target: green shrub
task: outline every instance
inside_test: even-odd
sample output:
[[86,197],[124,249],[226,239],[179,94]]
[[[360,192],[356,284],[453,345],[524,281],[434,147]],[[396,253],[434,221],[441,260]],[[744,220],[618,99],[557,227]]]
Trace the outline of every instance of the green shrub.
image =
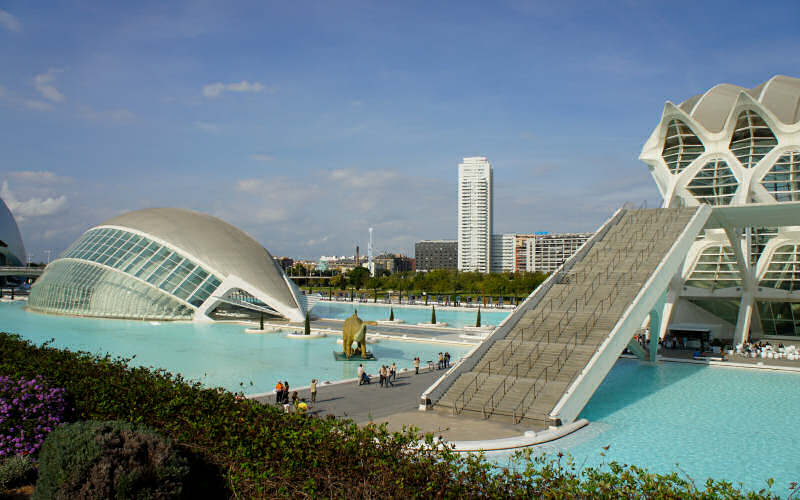
[[15,488],[33,483],[36,478],[36,469],[30,456],[26,455],[18,455],[5,458],[0,461],[0,491]]
[[[590,468],[577,472],[559,463],[526,460],[515,470],[504,470],[478,456],[459,454],[432,446],[418,448],[419,435],[411,431],[391,434],[384,426],[358,426],[350,420],[286,414],[271,405],[262,405],[221,389],[208,389],[162,370],[127,367],[127,360],[38,346],[0,332],[0,374],[16,378],[41,374],[52,387],[64,387],[74,404],[77,418],[99,420],[123,420],[147,425],[179,444],[190,456],[193,479],[187,482],[186,497],[193,498],[550,498],[668,498],[673,499],[750,498],[776,498],[768,492],[745,493],[724,482],[709,481],[697,488],[692,481],[675,481],[675,475],[649,474],[645,470],[611,464],[589,474]],[[431,446],[434,437],[426,434],[425,441]],[[637,494],[624,496],[633,487]]]
[[81,421],[63,426],[49,434],[42,447],[40,455],[39,474],[33,499],[110,498],[182,498],[183,485],[189,473],[188,461],[180,455],[170,440],[144,427],[122,422]]

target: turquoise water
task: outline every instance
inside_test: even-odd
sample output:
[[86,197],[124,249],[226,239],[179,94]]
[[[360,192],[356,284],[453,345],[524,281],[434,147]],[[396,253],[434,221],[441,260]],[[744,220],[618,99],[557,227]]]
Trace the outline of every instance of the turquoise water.
[[[589,426],[554,444],[537,447],[540,452],[567,452],[579,463],[596,466],[602,462],[602,447],[611,445],[605,459],[643,466],[654,472],[684,471],[700,486],[709,477],[743,483],[747,489],[758,490],[766,487],[766,478],[775,478],[773,492],[786,497],[791,481],[800,481],[800,433],[797,428],[800,415],[800,375],[796,374],[673,363],[649,364],[631,360],[619,360],[580,416],[592,422]],[[503,461],[509,454],[498,454],[493,458]]]
[[[359,318],[372,321],[383,320],[388,320],[390,311],[390,305],[362,303],[343,303],[320,301],[313,308],[313,313],[321,318],[338,319],[345,319],[352,314],[354,309],[358,310]],[[477,309],[471,310],[444,310],[436,308],[436,322],[447,322],[449,327],[461,328],[465,326],[474,326],[477,318]],[[430,323],[432,310],[432,306],[422,306],[418,307],[393,307],[395,319],[403,319],[405,323],[414,325],[418,323]],[[510,314],[510,310],[493,311],[481,309],[481,325],[498,325]]]
[[[40,314],[28,311],[19,303],[0,303],[0,331],[14,332],[37,344],[55,338],[54,347],[127,357],[135,356],[132,365],[163,368],[211,387],[221,387],[250,394],[272,391],[277,379],[288,380],[295,387],[307,386],[312,378],[331,381],[356,377],[358,362],[335,362],[332,351],[342,349],[336,342],[337,336],[314,339],[289,339],[285,333],[244,334],[245,326],[237,324],[200,324],[188,322],[166,322],[154,324],[150,322],[80,318]],[[382,340],[368,346],[378,360],[363,363],[369,373],[375,373],[381,364],[396,362],[399,368],[412,368],[415,355],[425,360],[434,360],[439,351],[448,351],[456,360],[469,351],[469,347]]]

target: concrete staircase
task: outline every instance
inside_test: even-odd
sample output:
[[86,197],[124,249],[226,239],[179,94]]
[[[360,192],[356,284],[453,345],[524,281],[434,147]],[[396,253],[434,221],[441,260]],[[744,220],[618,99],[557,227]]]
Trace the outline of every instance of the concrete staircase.
[[547,426],[551,423],[552,411],[615,328],[642,288],[684,231],[697,210],[693,208],[627,210],[599,241],[595,241],[589,251],[553,284],[535,306],[526,311],[504,338],[494,340],[471,370],[453,374],[456,378],[435,404],[437,410],[460,414],[470,414]]

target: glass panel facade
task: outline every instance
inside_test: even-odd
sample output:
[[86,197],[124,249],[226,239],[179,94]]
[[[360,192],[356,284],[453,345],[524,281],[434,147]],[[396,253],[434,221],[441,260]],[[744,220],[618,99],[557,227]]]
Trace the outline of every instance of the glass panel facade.
[[800,303],[758,301],[757,304],[761,320],[763,330],[765,335],[769,336],[773,335],[778,336],[800,336]]
[[726,161],[719,159],[715,159],[710,161],[704,165],[687,186],[688,191],[700,202],[712,205],[729,205],[738,187],[738,181]]
[[739,299],[689,299],[689,302],[715,315],[732,324],[736,324],[740,305]]
[[778,234],[778,228],[759,228],[753,227],[750,228],[751,232],[750,247],[751,245],[751,265],[755,266],[763,252],[768,242]]
[[800,151],[791,151],[781,156],[765,176],[761,182],[765,189],[779,202],[800,201]]
[[188,301],[188,302],[197,307],[198,307],[216,290],[221,283],[219,279],[212,275],[209,275],[205,282],[201,285]]
[[689,164],[703,153],[705,149],[701,141],[691,130],[685,123],[677,119],[673,119],[668,126],[662,153],[662,157],[667,165],[671,173],[678,174],[684,170]]
[[768,153],[776,146],[778,141],[765,121],[754,111],[746,110],[739,115],[731,140],[729,148],[745,168],[753,167]]
[[768,287],[790,291],[800,290],[800,244],[791,244],[778,247],[772,256],[769,265],[760,282],[760,286]]
[[[180,301],[189,302],[197,308],[221,285],[221,280],[197,264],[149,238],[118,229],[99,228],[88,231],[65,252],[59,260],[52,262],[46,273],[37,281],[28,305],[36,310],[92,316],[144,319],[185,319],[192,317],[193,309]],[[111,269],[90,263],[103,264]],[[103,298],[97,294],[107,294]]]
[[50,264],[45,272],[34,285],[35,293],[31,293],[28,304],[31,309],[40,311],[99,317],[172,320],[177,319],[191,319],[193,310],[162,291],[155,289],[120,272],[84,261],[68,260],[58,260]]
[[703,288],[711,288],[716,289],[741,286],[741,275],[736,265],[736,258],[732,247],[728,246],[712,246],[704,250],[698,259],[685,285]]

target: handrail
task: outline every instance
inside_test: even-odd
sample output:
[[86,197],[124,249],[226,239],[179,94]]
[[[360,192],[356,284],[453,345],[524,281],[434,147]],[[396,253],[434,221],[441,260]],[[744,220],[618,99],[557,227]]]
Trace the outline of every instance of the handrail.
[[[507,392],[506,383],[506,379],[509,377],[504,377],[498,385],[496,389],[490,393],[491,411],[493,412],[495,408],[494,399],[495,394],[499,392],[501,385],[503,389],[503,395],[502,393],[501,400],[503,396],[504,397]],[[486,411],[486,407],[489,402],[488,402],[483,405],[482,409],[482,413],[485,419],[492,415],[491,414],[487,416]]]
[[[453,406],[453,415],[461,413],[457,409],[457,403],[459,398],[463,399],[462,400],[462,412],[466,405],[466,401],[464,395],[469,388],[472,384],[471,380],[465,387],[465,389],[454,399]],[[474,380],[476,388],[474,393],[477,393],[478,387],[478,382],[479,374],[476,374]]]
[[536,386],[543,375],[545,384],[546,384],[547,380],[547,373],[548,367],[545,367],[540,373],[538,377],[534,381],[530,389],[526,393],[520,401],[520,402],[512,411],[512,419],[515,424],[519,423],[522,419],[523,413],[520,414],[520,418],[518,421],[516,417],[517,410],[524,406],[523,405],[528,396],[533,392],[533,399],[535,402],[537,395],[536,390]]

